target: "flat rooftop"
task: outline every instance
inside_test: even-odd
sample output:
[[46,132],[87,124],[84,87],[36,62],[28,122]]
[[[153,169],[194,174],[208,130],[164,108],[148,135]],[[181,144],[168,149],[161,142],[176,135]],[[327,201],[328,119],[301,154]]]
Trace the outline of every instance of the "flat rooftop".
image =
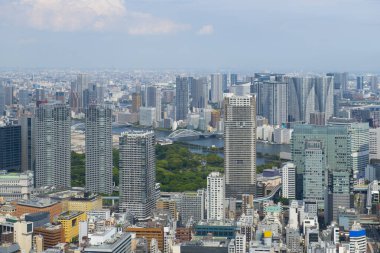
[[74,218],[84,213],[85,212],[77,211],[69,211],[62,213],[58,218],[58,220],[69,220]]
[[38,208],[44,208],[55,205],[56,204],[60,202],[49,198],[34,198],[36,199],[25,200],[21,200],[17,201],[17,204],[20,205],[33,207]]

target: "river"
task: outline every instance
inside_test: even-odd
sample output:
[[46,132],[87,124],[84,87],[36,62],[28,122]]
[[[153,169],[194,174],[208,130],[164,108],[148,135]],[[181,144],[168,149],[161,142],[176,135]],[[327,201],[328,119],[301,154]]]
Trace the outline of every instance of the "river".
[[[264,154],[279,155],[280,152],[290,152],[290,145],[286,145],[272,144],[261,142],[257,142],[256,148],[258,152]],[[214,145],[216,147],[223,147],[224,143],[223,139],[213,138],[204,138],[206,139],[190,140],[184,140],[180,142],[184,142],[201,146],[210,147]],[[125,131],[136,130],[142,130],[134,127],[113,127],[113,134],[119,134]],[[169,131],[165,131],[155,130],[155,133],[158,138],[166,138],[170,133]],[[257,158],[256,165],[261,165],[266,162],[265,158]],[[206,153],[202,150],[198,150],[195,148],[190,148],[191,152],[202,153]],[[223,157],[223,152],[219,154]]]

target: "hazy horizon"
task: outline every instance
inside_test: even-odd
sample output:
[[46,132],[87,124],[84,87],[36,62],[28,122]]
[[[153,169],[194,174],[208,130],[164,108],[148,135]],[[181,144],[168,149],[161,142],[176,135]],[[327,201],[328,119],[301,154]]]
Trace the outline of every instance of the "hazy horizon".
[[231,1],[221,0],[202,1],[198,0],[126,0],[0,0],[0,30],[2,37],[0,44],[0,69],[46,68],[51,69],[119,69],[168,70],[231,71],[313,72],[345,71],[350,72],[379,72],[380,66],[380,21],[377,14],[380,9],[380,1],[372,0],[315,0],[256,1],[242,0]]

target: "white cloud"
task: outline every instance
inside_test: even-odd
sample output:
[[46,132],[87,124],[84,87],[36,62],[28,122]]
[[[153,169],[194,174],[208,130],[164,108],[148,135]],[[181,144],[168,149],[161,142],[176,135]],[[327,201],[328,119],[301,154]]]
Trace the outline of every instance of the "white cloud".
[[112,30],[125,31],[132,35],[161,34],[170,33],[188,29],[189,25],[179,24],[170,20],[154,16],[148,13],[130,11],[126,6],[124,0],[27,0],[5,1],[0,2],[0,22],[10,23],[29,27],[40,30],[59,31],[67,31],[69,32],[87,30],[93,30],[97,31]]
[[206,25],[202,26],[198,31],[198,34],[201,35],[209,35],[213,33],[214,31],[213,25]]

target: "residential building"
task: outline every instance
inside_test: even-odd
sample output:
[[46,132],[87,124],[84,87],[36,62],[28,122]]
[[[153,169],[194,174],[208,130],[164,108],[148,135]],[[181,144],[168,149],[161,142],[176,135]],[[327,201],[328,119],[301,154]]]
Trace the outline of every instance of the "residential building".
[[86,110],[86,130],[85,134],[86,148],[86,190],[93,193],[101,193],[111,195],[113,191],[112,171],[113,169],[112,144],[112,110],[104,106],[94,105],[90,105]]
[[225,97],[224,104],[224,150],[225,160],[224,164],[225,176],[225,187],[226,197],[232,197],[240,199],[242,194],[251,194],[255,195],[256,191],[256,102],[254,96],[237,96],[229,94]]
[[225,210],[224,206],[225,194],[225,187],[224,176],[218,172],[211,172],[207,178],[207,193],[206,191],[207,199],[207,220],[219,220],[223,221],[225,218]]
[[121,210],[129,210],[137,219],[145,219],[151,216],[152,211],[155,207],[156,200],[155,177],[156,170],[155,165],[155,136],[153,131],[139,131],[137,132],[128,132],[123,134],[119,140],[120,154],[119,171],[120,169],[119,184],[120,202],[119,206]]
[[21,171],[34,171],[35,169],[35,120],[34,113],[25,113],[20,117],[19,121],[21,126]]
[[33,224],[32,222],[22,221],[18,221],[14,223],[14,232],[13,230],[14,238],[14,242],[16,242],[19,244],[21,252],[30,252],[32,248],[33,230]]
[[212,103],[219,104],[219,106],[220,106],[223,100],[223,92],[227,90],[227,76],[226,74],[222,74],[218,73],[220,74],[212,74],[211,77],[211,99],[210,99]]
[[155,108],[155,121],[157,126],[162,119],[161,114],[162,114],[161,103],[161,88],[156,86],[151,86],[147,87],[147,94],[146,107],[151,107]]
[[371,160],[373,159],[380,160],[380,127],[378,128],[370,128],[369,131],[369,159]]
[[139,118],[139,125],[148,127],[157,126],[155,125],[156,119],[156,108],[152,107],[140,107]]
[[208,93],[207,78],[205,77],[201,77],[203,78],[195,79],[191,84],[190,90],[191,94],[191,107],[194,108],[204,108],[207,106],[208,98]]
[[36,111],[35,127],[36,131],[36,152],[35,183],[36,187],[47,186],[53,186],[57,188],[67,188],[71,186],[71,116],[70,109],[67,105],[58,103],[54,104],[40,104]]
[[187,226],[188,223],[196,223],[205,218],[205,192],[202,188],[196,192],[184,192],[181,197],[181,202],[180,200],[181,205],[180,210],[181,222],[183,226]]

